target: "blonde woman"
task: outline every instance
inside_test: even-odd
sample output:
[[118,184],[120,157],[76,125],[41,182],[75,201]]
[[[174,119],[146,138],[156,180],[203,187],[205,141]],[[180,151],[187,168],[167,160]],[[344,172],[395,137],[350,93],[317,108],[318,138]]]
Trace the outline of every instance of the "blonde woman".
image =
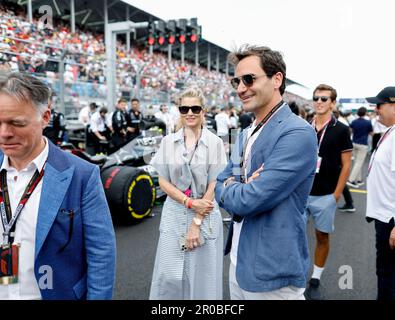
[[202,91],[197,88],[188,88],[181,95],[179,101],[180,122],[178,131],[165,137],[158,151],[150,163],[158,170],[160,187],[168,196],[163,207],[160,225],[160,235],[155,262],[151,287],[150,298],[154,300],[169,299],[187,300],[192,299],[222,299],[223,239],[223,231],[221,214],[218,206],[214,199],[214,189],[217,175],[226,165],[226,156],[222,140],[204,127],[204,109],[205,101]]

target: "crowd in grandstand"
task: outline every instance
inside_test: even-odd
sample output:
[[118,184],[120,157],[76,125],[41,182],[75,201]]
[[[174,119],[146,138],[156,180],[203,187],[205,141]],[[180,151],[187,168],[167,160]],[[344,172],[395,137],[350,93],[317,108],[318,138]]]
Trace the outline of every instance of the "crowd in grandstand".
[[[104,34],[95,34],[89,31],[76,30],[75,34],[71,33],[69,27],[60,20],[54,21],[52,28],[44,28],[43,22],[36,18],[31,24],[24,13],[23,9],[17,6],[11,7],[1,5],[0,10],[0,68],[15,71],[26,71],[46,77],[49,83],[54,83],[58,77],[58,64],[63,52],[65,64],[64,80],[70,96],[106,97],[106,64]],[[174,59],[169,61],[167,56],[156,52],[150,55],[146,49],[133,46],[128,52],[125,44],[117,40],[117,73],[116,77],[119,91],[127,91],[135,93],[139,89],[143,89],[150,97],[155,92],[161,91],[170,94],[179,92],[178,84],[184,85],[195,84],[202,88],[209,101],[217,101],[218,97],[223,103],[233,102],[232,91],[225,74],[197,66],[187,61],[183,64],[178,60]],[[78,83],[88,83],[92,85],[87,93]]]

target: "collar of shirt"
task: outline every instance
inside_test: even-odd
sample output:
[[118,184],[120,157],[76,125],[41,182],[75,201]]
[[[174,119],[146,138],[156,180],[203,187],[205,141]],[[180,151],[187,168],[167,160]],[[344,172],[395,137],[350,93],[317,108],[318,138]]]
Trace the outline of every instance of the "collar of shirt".
[[[328,124],[328,128],[330,127],[334,127],[338,123],[338,119],[332,115],[331,114],[331,119]],[[311,127],[312,125],[315,130],[317,134],[318,133],[322,131],[324,127],[319,130],[321,131],[317,131],[316,126],[316,119],[314,118],[310,123]]]
[[[25,170],[25,171],[33,168],[39,170],[37,171],[41,171],[48,157],[49,149],[48,145],[48,141],[46,137],[42,137],[45,139],[45,146],[43,151],[34,159],[23,169],[21,171]],[[0,172],[3,169],[7,170],[7,172],[10,171],[17,170],[9,164],[9,157],[6,155],[4,155],[3,162],[0,168]]]
[[[201,135],[199,142],[199,144],[201,143],[208,147],[208,140],[207,133],[208,129],[205,127],[203,127]],[[183,127],[176,132],[174,134],[174,142],[179,142],[184,143]]]

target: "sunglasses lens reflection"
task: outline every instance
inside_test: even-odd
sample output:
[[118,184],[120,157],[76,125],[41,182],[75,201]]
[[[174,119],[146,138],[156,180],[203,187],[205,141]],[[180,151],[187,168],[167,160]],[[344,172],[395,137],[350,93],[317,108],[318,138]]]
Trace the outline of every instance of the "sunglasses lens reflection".
[[254,81],[254,79],[253,75],[249,74],[242,76],[242,80],[244,84],[244,85],[248,86],[252,86]]
[[234,78],[232,79],[231,80],[231,84],[234,89],[237,89],[239,85],[240,81],[240,79],[238,78]]
[[247,74],[240,77],[236,77],[231,79],[231,84],[236,91],[240,83],[241,80],[246,87],[250,87],[253,85],[254,81],[254,75],[250,74]]

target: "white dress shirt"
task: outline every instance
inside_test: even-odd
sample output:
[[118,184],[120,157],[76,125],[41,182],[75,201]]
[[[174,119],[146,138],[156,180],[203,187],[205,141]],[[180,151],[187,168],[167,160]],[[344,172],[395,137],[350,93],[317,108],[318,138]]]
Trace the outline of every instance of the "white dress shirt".
[[[241,231],[243,224],[244,219],[240,222],[233,221],[233,229],[232,242],[230,256],[231,261],[235,267],[237,264],[237,257],[238,247],[240,236]],[[258,137],[262,130],[263,130],[264,126],[262,126],[252,137],[251,135],[257,126],[256,120],[252,126],[248,129],[247,138],[248,139],[245,151],[245,158],[247,163],[250,159],[251,148],[253,144]],[[247,182],[247,172],[245,172],[245,178]]]
[[93,132],[104,132],[105,130],[106,119],[101,116],[99,111],[96,111],[92,116],[90,120],[90,130]]
[[[7,285],[0,285],[0,300],[26,300],[41,299],[41,295],[34,273],[35,251],[36,228],[37,222],[39,205],[42,188],[42,179],[31,195],[16,222],[14,244],[20,244],[19,257],[19,264],[18,283]],[[44,150],[31,162],[23,169],[18,171],[9,164],[9,159],[5,154],[0,170],[7,169],[7,183],[9,191],[10,204],[13,215],[26,187],[37,169],[40,172],[48,157],[48,143],[46,139],[46,144]],[[0,232],[3,233],[3,226],[0,222]],[[3,242],[2,237],[0,241]]]

